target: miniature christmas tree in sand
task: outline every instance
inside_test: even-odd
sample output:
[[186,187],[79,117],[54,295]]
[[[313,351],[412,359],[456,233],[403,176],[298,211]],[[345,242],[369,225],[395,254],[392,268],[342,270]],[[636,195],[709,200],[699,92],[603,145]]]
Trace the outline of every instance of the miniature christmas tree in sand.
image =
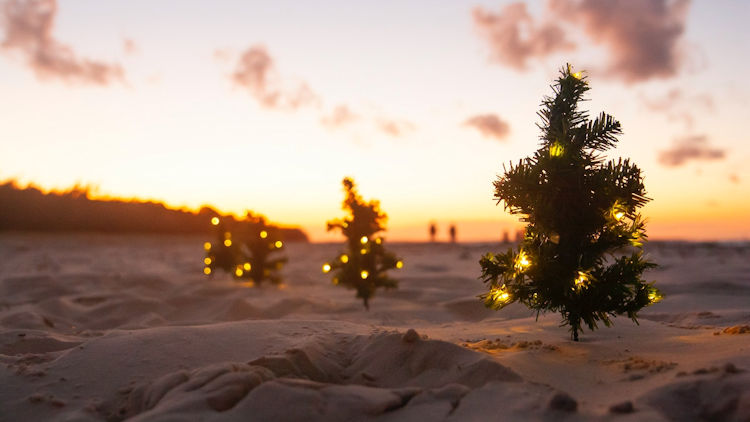
[[204,273],[208,275],[219,269],[231,274],[237,279],[259,284],[266,280],[274,284],[281,283],[281,278],[278,273],[286,262],[288,258],[272,256],[284,249],[279,229],[268,224],[264,216],[248,212],[245,220],[238,222],[231,220],[227,224],[218,217],[213,217],[211,223],[215,227],[216,237],[215,245],[207,241],[204,245],[206,253]]
[[612,316],[625,314],[637,323],[636,314],[640,309],[659,300],[661,296],[657,289],[642,279],[642,272],[656,265],[644,259],[641,248],[646,237],[644,222],[637,210],[650,200],[646,197],[640,169],[626,159],[606,160],[599,154],[614,146],[621,131],[620,123],[611,116],[603,113],[591,122],[586,112],[577,109],[589,87],[584,77],[567,66],[552,88],[555,96],[544,98],[540,112],[541,146],[534,155],[510,166],[494,183],[496,199],[512,214],[520,214],[527,223],[525,234],[517,251],[512,249],[500,254],[487,253],[480,261],[483,280],[489,284],[489,292],[481,296],[488,308],[499,309],[513,302],[519,302],[538,312],[560,312],[563,325],[569,325],[573,339],[577,341],[584,322],[592,331],[599,321],[610,327]]
[[356,296],[363,300],[365,308],[369,310],[369,300],[374,294],[378,287],[393,288],[397,287],[397,281],[387,276],[387,270],[403,268],[403,262],[384,248],[384,238],[375,236],[379,232],[385,230],[385,224],[387,217],[380,209],[378,201],[365,202],[357,192],[353,181],[346,177],[343,181],[346,196],[342,208],[351,214],[343,219],[327,222],[328,231],[339,229],[346,237],[347,252],[341,254],[331,261],[323,264],[323,273],[334,272],[333,283],[337,285],[341,285],[357,290]]

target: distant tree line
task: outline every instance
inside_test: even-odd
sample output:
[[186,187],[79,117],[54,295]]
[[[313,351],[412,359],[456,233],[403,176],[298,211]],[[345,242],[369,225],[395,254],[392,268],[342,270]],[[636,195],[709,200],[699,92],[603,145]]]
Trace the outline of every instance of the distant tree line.
[[[33,186],[22,188],[11,180],[0,184],[0,232],[9,230],[54,232],[71,231],[85,231],[119,233],[164,233],[207,234],[211,232],[210,219],[215,216],[221,217],[224,221],[236,219],[230,215],[222,215],[208,207],[203,207],[197,212],[167,208],[163,203],[136,201],[91,199],[89,187],[76,186],[65,191],[45,193]],[[307,236],[302,230],[295,228],[279,228],[285,241],[308,241]]]

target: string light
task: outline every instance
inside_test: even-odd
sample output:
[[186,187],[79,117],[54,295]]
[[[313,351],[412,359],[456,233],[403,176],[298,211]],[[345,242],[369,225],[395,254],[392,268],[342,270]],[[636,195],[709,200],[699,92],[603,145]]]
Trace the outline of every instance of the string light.
[[339,279],[336,277],[335,276],[332,280],[332,284],[337,285],[339,284]]
[[241,277],[243,274],[243,269],[239,267],[235,270],[235,274],[237,277]]
[[618,222],[622,220],[625,216],[626,214],[626,210],[623,204],[616,200],[609,212],[610,216],[616,221]]
[[264,239],[267,238],[268,235],[267,231],[264,230],[260,232],[260,237]]
[[278,248],[282,248],[283,244],[282,241],[276,241],[275,243],[275,247]]
[[362,236],[360,240],[361,244],[365,245],[368,241],[368,237],[366,236]]
[[363,248],[360,251],[361,254],[364,255],[367,253],[367,249]]
[[663,297],[658,291],[652,287],[649,291],[648,298],[651,304],[659,302],[663,299]]
[[522,271],[528,267],[531,263],[525,251],[520,251],[517,258],[515,266],[517,270]]
[[212,261],[213,260],[209,257],[206,257],[204,260],[205,265],[210,265]]
[[323,274],[324,273],[328,273],[331,269],[331,265],[329,263],[325,263],[322,267]]
[[493,302],[500,302],[505,303],[509,302],[510,298],[510,294],[505,290],[504,286],[500,288],[492,288],[490,291],[489,296]]
[[582,76],[581,72],[576,72],[572,74],[573,77],[580,80],[582,77]]
[[369,275],[369,272],[366,270],[362,270],[360,274],[361,278],[363,279],[367,279]]
[[205,242],[204,244],[204,248],[207,252],[208,251],[210,250],[212,246],[210,242]]
[[210,275],[212,270],[210,269],[212,268],[206,267],[204,269],[204,274],[209,275]]
[[382,245],[382,238],[379,237],[375,239],[376,244],[380,245],[381,243]]
[[578,272],[578,276],[574,281],[576,286],[580,288],[581,287],[589,280],[589,276],[585,273],[580,271]]
[[399,269],[403,268],[404,264],[403,261],[400,260],[396,262],[396,268]]
[[342,254],[340,258],[340,260],[342,263],[346,263],[350,260],[349,259],[348,255],[344,254]]
[[549,152],[551,157],[558,157],[563,155],[564,150],[564,146],[559,142],[554,142],[550,147]]
[[232,243],[231,239],[227,239],[223,242],[226,247],[230,247],[232,244]]
[[245,262],[243,266],[244,270],[249,271],[251,270],[251,264],[249,262]]
[[214,225],[218,225],[220,221],[218,217],[213,217],[211,220],[211,224]]

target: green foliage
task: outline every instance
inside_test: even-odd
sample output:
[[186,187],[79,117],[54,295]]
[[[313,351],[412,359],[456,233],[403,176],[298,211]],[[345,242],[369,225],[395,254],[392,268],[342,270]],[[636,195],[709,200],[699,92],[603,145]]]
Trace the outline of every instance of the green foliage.
[[487,253],[480,261],[483,281],[489,284],[489,292],[481,296],[488,308],[499,309],[515,301],[539,312],[561,312],[563,325],[569,325],[573,337],[576,341],[584,323],[593,331],[599,321],[610,327],[612,316],[624,314],[637,323],[636,316],[638,310],[661,299],[660,291],[642,279],[642,272],[657,265],[644,259],[641,248],[646,237],[644,221],[637,210],[648,201],[640,169],[626,159],[606,160],[599,154],[615,146],[621,131],[620,123],[611,116],[603,113],[591,121],[587,113],[577,108],[589,88],[585,78],[567,66],[552,87],[554,96],[544,98],[540,113],[541,145],[534,155],[504,169],[505,173],[494,182],[495,198],[510,214],[520,214],[527,224],[524,237],[517,251],[512,249],[500,254]]
[[342,219],[332,220],[327,223],[327,231],[340,230],[346,238],[346,252],[340,254],[330,262],[324,263],[323,272],[333,272],[333,284],[342,285],[357,291],[356,296],[362,299],[366,309],[369,309],[369,301],[378,287],[391,288],[397,288],[397,281],[386,274],[389,270],[403,267],[403,262],[384,248],[384,238],[375,235],[380,231],[384,231],[387,217],[380,209],[379,202],[375,200],[366,203],[358,193],[352,179],[344,178],[343,183],[346,195],[342,208],[350,214]]
[[266,280],[278,285],[282,280],[278,273],[286,262],[288,258],[271,256],[283,250],[284,246],[281,237],[281,232],[278,228],[267,223],[265,217],[248,212],[244,221],[222,220],[217,217],[212,217],[212,224],[215,230],[215,242],[209,242],[205,244],[206,253],[204,273],[212,274],[217,270],[222,270],[230,274],[236,279],[259,284]]

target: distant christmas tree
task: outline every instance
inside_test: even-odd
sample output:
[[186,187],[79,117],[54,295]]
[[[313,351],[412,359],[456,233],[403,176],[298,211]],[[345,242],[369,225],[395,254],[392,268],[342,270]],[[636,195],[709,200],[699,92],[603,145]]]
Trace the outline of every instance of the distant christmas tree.
[[397,288],[397,281],[387,276],[387,270],[403,268],[403,262],[393,254],[384,249],[384,238],[374,236],[379,232],[385,230],[386,214],[380,210],[379,202],[375,200],[366,203],[357,192],[353,181],[349,178],[344,178],[343,183],[346,195],[342,208],[349,212],[349,216],[339,220],[334,220],[327,223],[327,231],[340,229],[346,237],[347,252],[339,255],[334,260],[323,265],[323,273],[334,272],[333,283],[337,285],[342,285],[357,290],[356,296],[363,300],[365,308],[369,310],[369,300],[374,294],[378,287],[391,288]]
[[593,331],[599,321],[610,327],[610,316],[625,314],[637,324],[636,313],[642,308],[661,299],[660,291],[642,279],[642,272],[657,265],[644,259],[641,248],[646,237],[644,222],[637,210],[648,201],[640,170],[627,159],[605,161],[599,153],[614,146],[621,132],[620,123],[611,116],[603,113],[591,122],[586,111],[578,111],[578,104],[589,89],[586,79],[568,65],[552,87],[555,96],[544,98],[540,112],[541,146],[534,155],[510,166],[494,183],[496,199],[512,214],[521,214],[528,224],[517,252],[511,249],[501,254],[488,253],[480,261],[483,280],[489,283],[489,292],[481,296],[488,307],[498,309],[517,301],[539,312],[561,312],[563,325],[569,325],[572,336],[576,342],[583,322]]
[[235,278],[261,284],[265,279],[274,284],[281,283],[279,272],[287,261],[287,257],[274,257],[270,256],[283,250],[284,246],[281,238],[279,229],[268,224],[264,216],[248,212],[245,221],[226,223],[218,217],[212,217],[211,224],[215,227],[216,235],[216,243],[205,242],[206,255],[204,273],[208,275],[219,269],[231,274]]

